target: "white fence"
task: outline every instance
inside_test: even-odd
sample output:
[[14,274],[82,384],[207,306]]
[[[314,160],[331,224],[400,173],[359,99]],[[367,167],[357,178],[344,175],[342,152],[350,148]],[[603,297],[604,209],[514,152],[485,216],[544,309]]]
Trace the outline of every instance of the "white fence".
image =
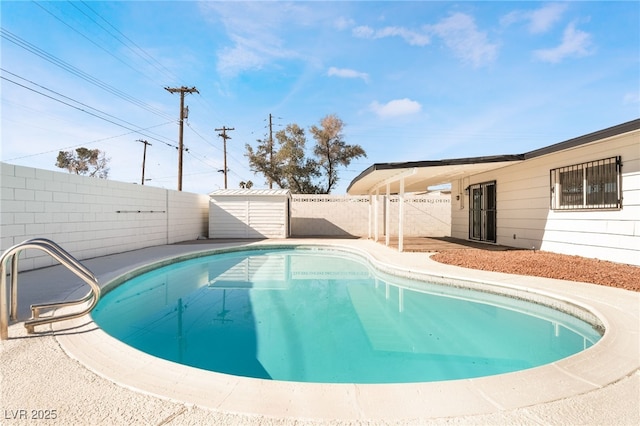
[[[69,174],[0,163],[1,181],[0,228],[0,247],[2,251],[29,238],[40,237],[52,239],[77,258],[84,259],[159,245],[195,239],[199,236],[206,236],[208,229],[208,196]],[[52,265],[58,262],[40,252],[28,250],[19,263],[23,270]]]
[[[291,233],[292,237],[301,236],[350,236],[367,237],[369,232],[369,196],[304,195],[296,194],[292,196],[291,213]],[[451,227],[450,198],[450,193],[433,192],[405,197],[404,236],[426,236],[430,237],[449,236]],[[378,209],[378,231],[380,235],[385,235],[385,216],[389,214],[390,230],[391,235],[397,235],[398,227],[398,196],[390,196],[389,212],[385,212],[384,196],[379,196]]]
[[[80,260],[154,246],[192,240],[209,234],[209,196],[75,175],[71,174],[0,163],[1,190],[0,201],[0,252],[29,238],[41,237],[53,240]],[[367,237],[369,230],[369,197],[359,197],[324,195],[293,195],[291,203],[291,233],[293,237],[316,236],[344,236]],[[405,202],[405,236],[450,236],[450,194],[431,193],[412,197],[407,196]],[[379,234],[384,235],[385,215],[390,214],[390,233],[397,234],[397,197],[391,196],[389,211],[385,211],[384,197],[380,196],[378,215]],[[20,260],[20,269],[25,270],[54,265],[56,261],[43,253],[28,249]]]

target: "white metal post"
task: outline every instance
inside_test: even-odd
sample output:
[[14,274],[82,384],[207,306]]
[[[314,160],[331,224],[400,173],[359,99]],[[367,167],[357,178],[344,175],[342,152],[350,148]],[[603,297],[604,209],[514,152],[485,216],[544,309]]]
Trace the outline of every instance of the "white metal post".
[[369,194],[368,201],[368,239],[370,240],[372,236],[372,198],[371,194]]
[[404,205],[404,196],[405,178],[403,177],[400,181],[399,201],[398,216],[399,216],[398,223],[398,251],[401,252],[403,251],[403,239]]
[[375,196],[374,211],[374,241],[378,242],[379,238],[379,224],[378,220],[379,204],[379,188],[376,188]]
[[385,210],[385,245],[388,246],[390,245],[390,214],[389,216],[390,208],[390,183],[387,183],[386,186]]

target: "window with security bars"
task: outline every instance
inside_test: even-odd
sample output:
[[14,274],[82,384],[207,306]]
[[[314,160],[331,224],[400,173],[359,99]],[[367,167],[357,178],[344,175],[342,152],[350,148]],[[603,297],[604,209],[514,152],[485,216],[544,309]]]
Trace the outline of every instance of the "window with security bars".
[[621,156],[599,160],[583,163],[551,170],[550,174],[551,184],[551,209],[558,210],[601,209],[621,209]]

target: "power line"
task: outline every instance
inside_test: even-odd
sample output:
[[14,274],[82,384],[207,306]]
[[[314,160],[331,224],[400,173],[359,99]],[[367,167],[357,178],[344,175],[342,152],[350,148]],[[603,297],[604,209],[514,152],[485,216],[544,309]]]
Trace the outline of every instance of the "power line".
[[[169,146],[176,147],[175,146],[163,141],[153,137],[143,134],[141,129],[134,129],[126,126],[82,108],[49,95],[34,89],[12,80],[4,76],[0,76],[0,78],[28,90],[41,95],[50,99],[68,106],[95,117],[97,118],[115,125],[158,141]],[[85,105],[77,101],[73,101],[83,105]],[[118,119],[119,120],[125,122],[124,120]],[[107,116],[109,114],[103,113]]]
[[[115,119],[132,126],[137,127],[137,125],[117,117],[113,115],[97,109],[60,93],[46,87],[23,77],[5,69],[0,67],[0,70],[5,73],[9,74],[33,85],[63,98],[71,101],[111,118]],[[21,87],[27,88],[25,85]],[[35,92],[41,94],[43,93],[37,92]],[[86,112],[88,111],[80,110]],[[8,80],[12,82],[14,81]]]
[[10,42],[74,75],[120,98],[152,113],[165,118],[171,117],[163,111],[153,107],[112,86],[66,62],[43,50],[5,29],[1,27],[0,32],[1,37]]
[[[187,122],[186,123],[187,127],[193,132],[201,139],[209,145],[222,153],[223,150],[218,146],[213,143],[196,130],[191,123]],[[226,155],[235,161],[240,165],[242,165],[242,162],[237,158],[233,155],[231,151],[228,151]],[[248,172],[250,170],[249,169],[243,166]]]
[[[138,133],[138,131],[132,131],[126,133],[95,140],[88,142],[76,145],[53,149],[55,150],[46,151],[34,154],[11,158],[5,161],[13,161],[22,159],[51,153],[59,151],[73,149],[84,146],[112,139],[118,138],[129,135],[133,133]],[[144,129],[139,129],[144,131],[153,128],[163,126],[174,122],[172,121],[170,122],[164,123],[148,127]]]
[[[84,0],[79,3],[81,3],[103,21],[125,40],[137,49],[134,49],[129,45],[123,41],[116,35],[101,25],[85,13],[80,11],[92,21],[133,53],[139,57],[157,70],[174,79],[179,80],[179,77],[174,74],[164,66],[156,59],[123,33],[119,30],[106,19],[92,8]],[[80,10],[73,2],[68,2],[77,9]],[[140,52],[144,53],[144,56],[139,53]]]
[[[138,72],[142,74],[142,72],[136,69],[126,62],[112,53],[112,52],[100,45],[89,37],[84,34],[60,18],[37,2],[35,0],[34,3],[35,4],[53,17],[60,22],[100,49],[102,50],[120,62],[134,71]],[[71,3],[74,7],[87,16],[86,14]]]

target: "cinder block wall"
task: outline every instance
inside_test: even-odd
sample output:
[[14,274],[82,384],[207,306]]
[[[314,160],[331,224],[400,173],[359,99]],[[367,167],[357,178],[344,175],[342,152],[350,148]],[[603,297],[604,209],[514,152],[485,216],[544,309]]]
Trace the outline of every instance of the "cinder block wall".
[[[291,211],[291,236],[350,236],[367,237],[369,233],[369,196],[304,195],[294,194],[292,198]],[[426,194],[405,196],[404,236],[426,236],[431,237],[450,236],[451,228],[450,193],[433,192]],[[398,225],[398,196],[390,196],[388,211],[385,201],[385,196],[379,195],[377,212],[378,218],[378,235],[385,235],[385,216],[389,214],[389,231],[393,236],[397,235]],[[372,234],[375,232],[372,219]],[[375,214],[372,206],[371,213]]]
[[[79,260],[153,246],[195,239],[208,234],[208,196],[69,174],[0,163],[0,185],[1,189],[0,208],[0,251],[29,238],[40,237],[51,239]],[[49,256],[37,250],[27,250],[20,258],[20,269],[25,270],[52,265],[58,263]]]
[[328,195],[315,195],[293,194],[291,202],[291,236],[364,236],[368,236],[368,220],[369,198],[365,196],[359,197]]
[[[51,239],[80,260],[154,246],[192,240],[209,234],[209,196],[94,178],[0,163],[0,252],[29,238],[41,237]],[[291,204],[291,236],[349,236],[366,237],[369,232],[369,196],[358,197],[327,195],[294,195]],[[404,231],[406,236],[450,236],[450,194],[430,193],[405,198],[405,224]],[[397,235],[398,215],[398,196],[391,196],[388,211],[383,196],[379,196],[378,212],[378,235],[385,235],[385,215],[389,214],[391,235]],[[40,251],[28,250],[21,255],[20,268],[25,270],[54,265],[56,261]]]
[[[431,193],[413,196],[406,196],[404,204],[404,236],[418,236],[439,237],[451,235],[451,198],[450,193],[431,192]],[[397,237],[398,231],[398,220],[399,200],[397,196],[392,196],[390,200],[389,212],[390,216],[390,234]]]

